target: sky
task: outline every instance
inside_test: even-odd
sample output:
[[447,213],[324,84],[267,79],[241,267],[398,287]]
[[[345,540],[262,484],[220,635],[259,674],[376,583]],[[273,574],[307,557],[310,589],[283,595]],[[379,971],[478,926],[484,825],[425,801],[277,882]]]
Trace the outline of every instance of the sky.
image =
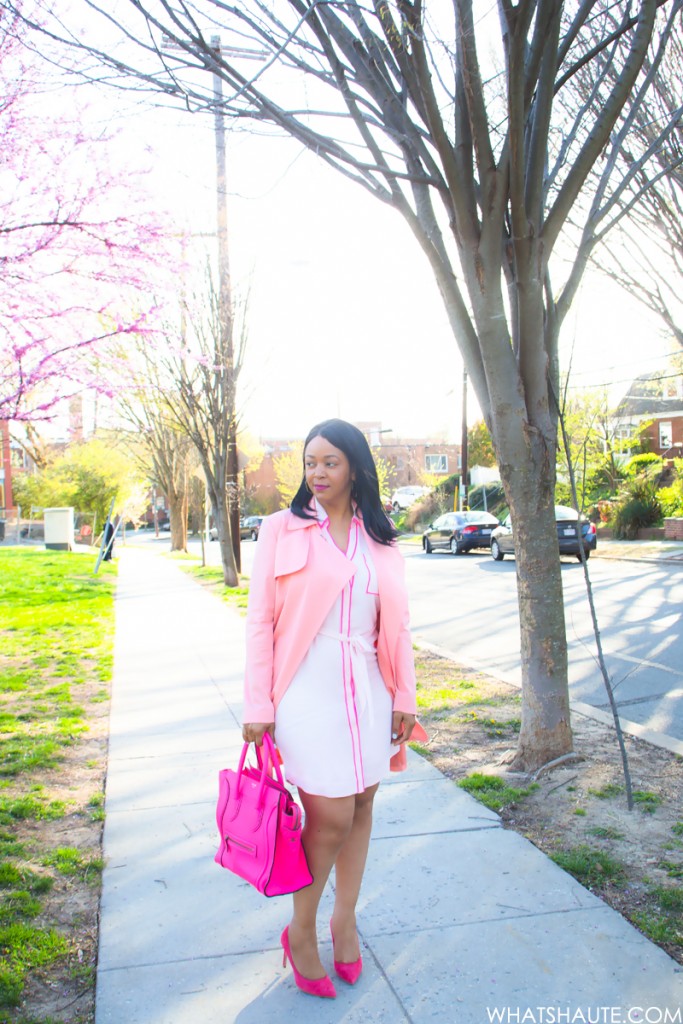
[[[241,390],[244,422],[256,436],[277,437],[305,434],[313,423],[336,414],[351,420],[377,421],[403,435],[456,434],[459,429],[462,367],[430,268],[400,216],[345,180],[289,140],[249,136],[243,132],[228,135],[228,202],[232,277],[236,294],[249,292],[249,340]],[[212,124],[207,117],[202,125],[177,123],[159,131],[158,145],[170,147],[172,156],[162,160],[164,189],[181,196],[189,221],[211,232],[215,219],[215,163]]]
[[[459,438],[461,426],[462,363],[428,263],[402,217],[284,138],[257,137],[241,132],[228,135],[228,197],[232,273],[237,292],[250,290],[248,350],[242,384],[243,421],[254,435],[266,437],[301,436],[317,421],[335,415],[356,421],[378,421],[401,436]],[[577,389],[606,385],[615,404],[636,375],[663,367],[671,347],[653,316],[610,281],[596,272],[587,275],[564,327],[561,342],[563,369],[571,368],[570,386]],[[163,162],[163,179],[171,195],[182,193],[190,211],[201,209],[205,230],[212,230],[215,214],[214,140],[211,120],[188,117],[160,131],[159,145],[171,145],[174,157]],[[468,418],[471,424],[481,415],[470,388]]]
[[[303,437],[313,423],[334,415],[355,421],[374,421],[404,437],[435,437],[458,441],[461,427],[462,363],[428,263],[402,217],[289,140],[242,129],[227,133],[229,231],[233,285],[238,296],[249,292],[247,356],[239,390],[243,426],[258,438]],[[655,319],[609,281],[595,273],[587,275],[565,325],[561,341],[563,367],[572,366],[571,388],[606,386],[615,405],[636,375],[664,368],[669,345]],[[197,235],[215,231],[215,159],[213,117],[179,111],[131,108],[117,92],[105,90],[98,100],[104,116],[119,125],[133,164],[140,150],[149,146],[156,155],[151,180],[162,201]],[[471,389],[468,404],[469,423],[481,417]],[[196,244],[214,246],[210,237]]]

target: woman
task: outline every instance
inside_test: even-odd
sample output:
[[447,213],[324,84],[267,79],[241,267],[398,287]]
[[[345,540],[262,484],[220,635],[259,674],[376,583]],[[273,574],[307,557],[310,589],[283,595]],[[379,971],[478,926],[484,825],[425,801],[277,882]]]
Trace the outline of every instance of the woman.
[[376,468],[365,436],[351,424],[333,418],[314,427],[305,441],[303,480],[290,508],[263,520],[251,580],[247,624],[247,657],[243,734],[245,741],[261,744],[266,731],[273,735],[281,752],[288,781],[297,786],[305,812],[303,841],[314,883],[293,895],[293,918],[282,934],[283,964],[290,960],[297,986],[309,994],[333,999],[337,993],[321,962],[317,946],[316,917],[321,896],[333,865],[335,869],[335,904],[330,924],[336,975],[354,985],[363,969],[355,915],[369,844],[373,802],[380,781],[390,766],[399,771],[406,765],[405,745],[415,728],[415,678],[402,557],[395,544],[396,531],[381,506]]

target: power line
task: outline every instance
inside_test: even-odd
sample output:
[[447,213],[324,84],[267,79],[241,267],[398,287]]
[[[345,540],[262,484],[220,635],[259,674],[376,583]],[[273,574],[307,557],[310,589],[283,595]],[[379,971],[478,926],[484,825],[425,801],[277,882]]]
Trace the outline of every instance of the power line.
[[626,378],[621,380],[611,381],[599,384],[567,384],[568,390],[588,390],[600,388],[606,388],[616,385],[614,384],[631,383],[635,380],[644,379],[654,382],[683,377],[683,371],[659,375],[658,376],[642,375],[635,377]]
[[[654,367],[661,366],[665,362],[670,364],[672,359],[679,354],[679,350],[650,357],[647,360],[642,357],[630,360],[619,360],[618,364],[614,362],[608,366],[611,370],[617,368],[623,371],[630,366],[643,366],[646,362],[650,362]],[[571,370],[571,375],[584,377],[594,375],[595,369],[588,368],[584,369]]]

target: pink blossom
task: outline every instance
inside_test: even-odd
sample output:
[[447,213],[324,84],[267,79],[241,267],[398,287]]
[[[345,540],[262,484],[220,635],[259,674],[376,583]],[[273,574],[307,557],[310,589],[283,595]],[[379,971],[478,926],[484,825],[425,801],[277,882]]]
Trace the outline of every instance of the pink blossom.
[[86,131],[72,91],[66,93],[62,117],[46,116],[41,108],[39,68],[22,44],[20,24],[5,20],[0,26],[0,236],[0,419],[30,420],[50,418],[57,404],[86,388],[112,394],[120,385],[113,384],[111,370],[114,346],[131,333],[152,339],[158,332],[158,296],[163,293],[168,272],[180,263],[181,240],[171,234],[169,218],[158,213],[143,187],[143,176],[125,167],[115,135]]

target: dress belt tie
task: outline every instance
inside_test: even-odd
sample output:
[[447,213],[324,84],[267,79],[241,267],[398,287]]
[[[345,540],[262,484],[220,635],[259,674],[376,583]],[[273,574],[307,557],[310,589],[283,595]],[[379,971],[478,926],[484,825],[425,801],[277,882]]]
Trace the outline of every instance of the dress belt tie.
[[348,635],[331,631],[321,630],[318,635],[327,637],[338,641],[348,646],[359,714],[363,713],[368,707],[370,725],[374,723],[373,704],[370,700],[370,683],[365,654],[375,654],[375,633],[359,633]]

